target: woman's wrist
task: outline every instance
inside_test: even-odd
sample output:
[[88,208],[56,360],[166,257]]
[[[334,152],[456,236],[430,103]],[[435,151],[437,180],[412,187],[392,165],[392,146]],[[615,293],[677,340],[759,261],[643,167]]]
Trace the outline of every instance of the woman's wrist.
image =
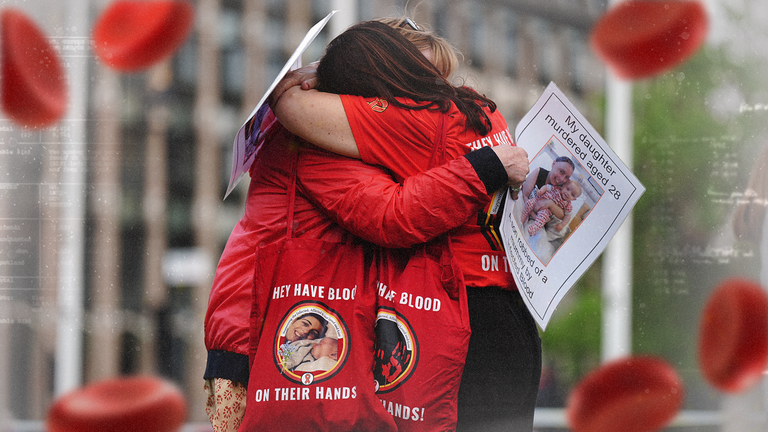
[[509,182],[506,170],[503,163],[491,147],[485,147],[471,152],[464,156],[470,163],[487,190],[486,191],[489,195],[506,185]]

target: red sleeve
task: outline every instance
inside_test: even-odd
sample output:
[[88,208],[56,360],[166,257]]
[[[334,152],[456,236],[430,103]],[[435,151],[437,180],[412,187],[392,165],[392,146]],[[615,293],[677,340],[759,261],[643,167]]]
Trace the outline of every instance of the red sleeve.
[[423,170],[427,167],[433,151],[438,114],[424,110],[409,110],[390,105],[387,101],[377,98],[364,98],[356,96],[341,95],[342,103],[363,162],[389,167],[397,181]]
[[366,164],[358,160],[343,157],[314,148],[302,149],[299,160],[298,183],[303,193],[340,225],[351,233],[368,241],[387,247],[406,247],[425,242],[463,224],[490,200],[485,186],[467,158],[458,158],[444,165],[408,178],[401,184],[395,182],[389,172],[380,167]]

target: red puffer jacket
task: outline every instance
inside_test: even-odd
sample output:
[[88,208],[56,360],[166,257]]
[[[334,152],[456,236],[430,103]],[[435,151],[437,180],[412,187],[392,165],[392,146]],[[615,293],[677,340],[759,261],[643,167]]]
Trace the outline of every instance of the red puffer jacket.
[[[358,160],[335,155],[302,142],[298,165],[298,184],[294,228],[295,236],[319,238],[331,241],[341,240],[344,229],[365,240],[387,247],[406,247],[425,242],[462,224],[486,205],[490,199],[489,194],[507,183],[504,167],[490,148],[484,148],[431,170],[406,179],[402,184],[396,183],[384,168],[364,164]],[[260,180],[251,182],[244,215],[234,228],[219,262],[210,295],[205,321],[205,340],[208,356],[205,378],[224,378],[247,385],[248,375],[248,345],[254,248],[260,244],[267,244],[279,240],[285,234],[285,208],[290,149],[296,149],[297,139],[281,128],[263,148],[251,171],[251,177]],[[269,161],[269,172],[259,171],[260,161]],[[258,212],[259,224],[254,223]]]

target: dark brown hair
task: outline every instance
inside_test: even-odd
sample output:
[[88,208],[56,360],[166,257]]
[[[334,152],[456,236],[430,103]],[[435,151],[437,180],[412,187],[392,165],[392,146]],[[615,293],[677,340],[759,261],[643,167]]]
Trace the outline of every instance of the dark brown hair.
[[[466,127],[481,135],[487,135],[491,130],[491,123],[482,106],[488,106],[492,113],[497,108],[494,102],[470,88],[453,86],[443,77],[438,69],[423,56],[417,48],[395,29],[378,21],[367,21],[352,26],[329,43],[318,67],[318,89],[326,92],[367,97],[380,97],[397,106],[413,110],[428,109],[448,112],[452,101],[466,118]],[[412,104],[398,101],[397,97],[406,98],[416,102]]]

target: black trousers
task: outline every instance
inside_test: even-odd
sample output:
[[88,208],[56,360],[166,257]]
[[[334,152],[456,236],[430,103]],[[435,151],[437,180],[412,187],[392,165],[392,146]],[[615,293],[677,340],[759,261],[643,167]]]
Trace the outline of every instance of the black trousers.
[[471,331],[468,353],[458,396],[458,432],[492,432],[496,431],[515,432],[531,432],[533,425],[533,416],[541,373],[541,342],[536,323],[530,315],[518,292],[491,287],[476,288],[467,287]]

